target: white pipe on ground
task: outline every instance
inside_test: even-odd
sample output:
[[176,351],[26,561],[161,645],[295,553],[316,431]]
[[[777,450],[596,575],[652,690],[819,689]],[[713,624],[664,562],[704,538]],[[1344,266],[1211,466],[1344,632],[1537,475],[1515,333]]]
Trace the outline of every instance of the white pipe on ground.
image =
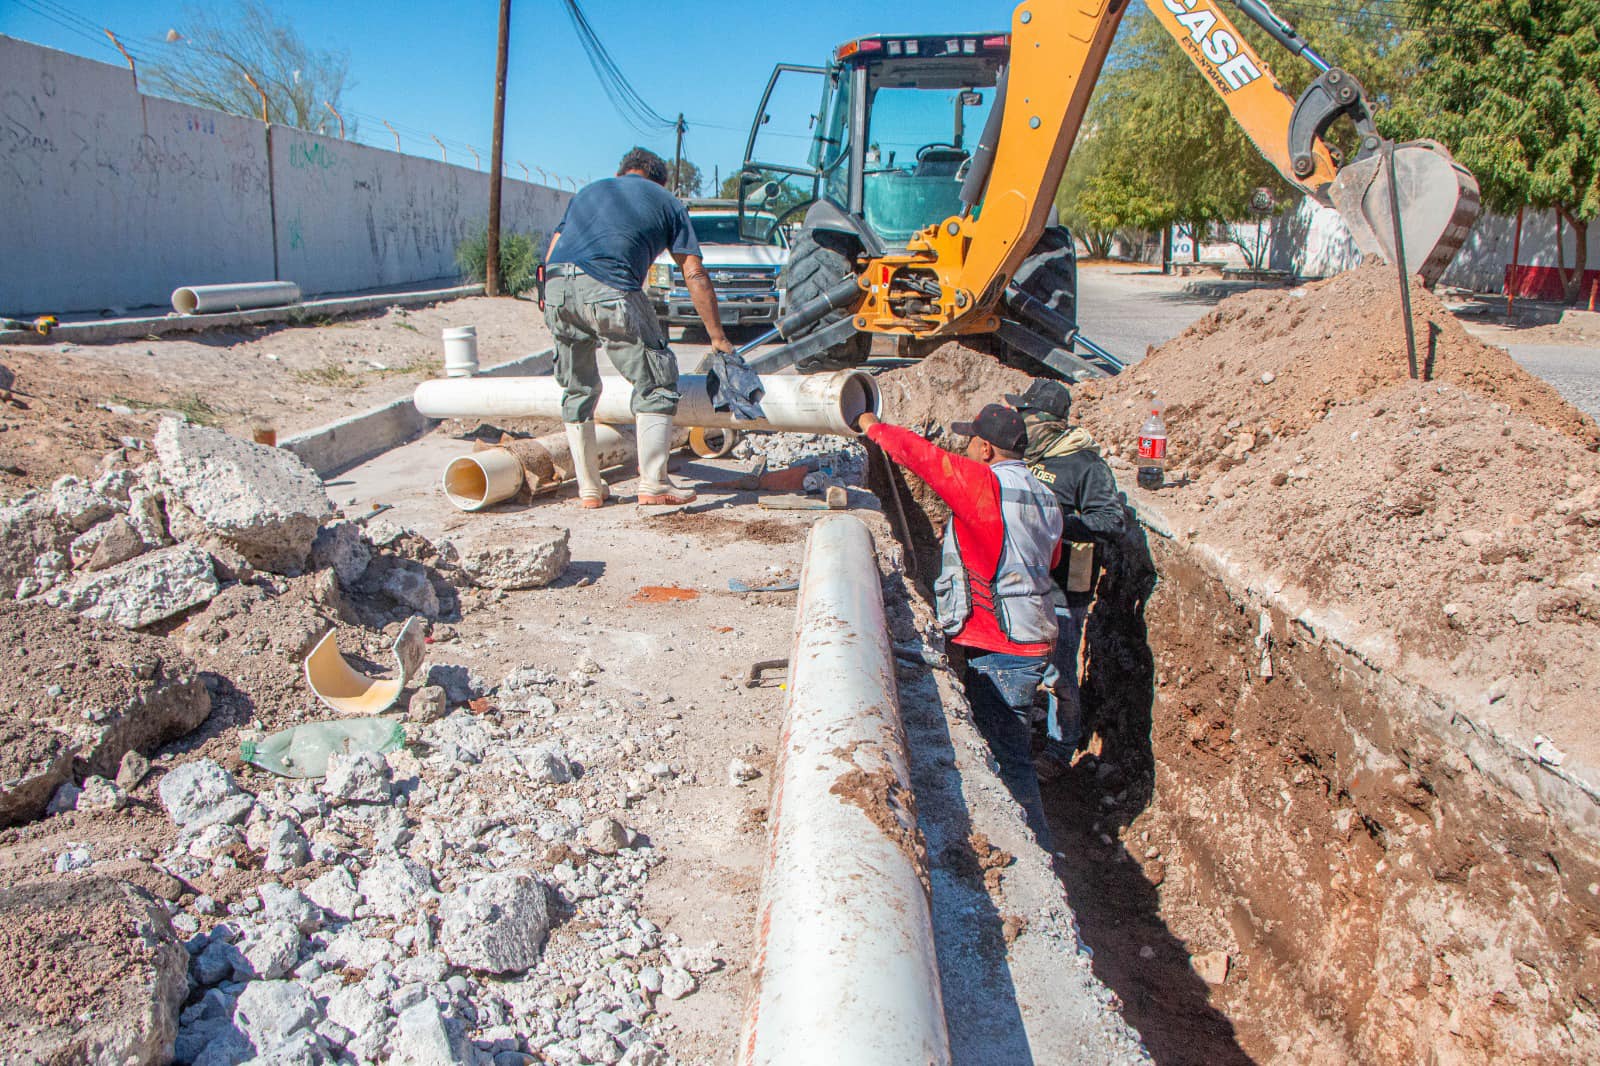
[[861,520],[840,514],[817,521],[810,534],[801,581],[780,758],[770,805],[769,845],[751,983],[738,1059],[740,1066],[797,1066],[807,1064],[946,1066],[950,1057],[930,916],[925,855],[916,824],[892,656],[871,536]]
[[476,511],[511,498],[524,486],[524,469],[518,457],[505,448],[491,448],[453,459],[447,466],[442,476],[442,488],[448,500],[461,510]]
[[[880,399],[874,378],[864,371],[847,370],[815,375],[773,375],[760,378],[765,392],[760,402],[767,418],[753,421],[735,420],[731,412],[714,410],[708,395],[705,375],[682,375],[679,380],[681,399],[674,421],[679,425],[759,431],[779,431],[857,436],[856,420],[866,411],[878,412]],[[417,387],[413,400],[419,412],[429,418],[498,418],[561,417],[562,387],[553,377],[443,378],[425,381]],[[603,391],[594,417],[601,423],[631,424],[634,417],[630,407],[632,387],[623,377],[611,376],[602,379]]]
[[181,314],[210,313],[279,306],[301,302],[301,291],[296,283],[284,281],[267,281],[250,283],[186,286],[174,290],[171,297],[174,310]]

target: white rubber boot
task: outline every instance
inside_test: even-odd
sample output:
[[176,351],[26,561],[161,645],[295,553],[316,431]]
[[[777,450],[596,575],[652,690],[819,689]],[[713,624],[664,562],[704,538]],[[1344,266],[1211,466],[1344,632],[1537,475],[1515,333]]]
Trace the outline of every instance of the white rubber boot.
[[597,508],[603,505],[609,495],[608,487],[601,477],[599,465],[595,422],[591,420],[581,423],[565,423],[567,442],[573,460],[574,474],[578,484],[580,506],[587,508]]
[[671,505],[687,503],[696,499],[696,493],[690,489],[676,486],[671,482],[668,472],[668,462],[671,449],[674,425],[672,415],[649,413],[636,413],[636,444],[640,474],[637,503],[641,505]]

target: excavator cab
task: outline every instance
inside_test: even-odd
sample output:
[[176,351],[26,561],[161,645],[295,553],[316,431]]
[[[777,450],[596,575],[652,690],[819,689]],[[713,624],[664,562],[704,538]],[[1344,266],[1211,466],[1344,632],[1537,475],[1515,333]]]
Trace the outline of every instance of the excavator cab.
[[[859,38],[839,46],[826,68],[779,64],[770,79],[750,132],[740,186],[741,224],[748,230],[769,225],[774,212],[782,225],[798,229],[782,281],[790,308],[822,295],[828,285],[855,268],[857,259],[904,251],[916,234],[963,209],[961,192],[972,166],[976,144],[1000,100],[999,82],[1010,53],[1010,35],[997,31],[935,36],[882,35]],[[1036,361],[1053,353],[1068,377],[1099,376],[1120,369],[1120,364],[1088,362],[1072,354],[1076,277],[1071,238],[1060,228],[1049,236],[1050,254],[1030,272],[1040,304],[1056,312],[1045,325],[1015,314],[1007,331]],[[866,355],[871,335],[856,332],[796,359],[801,371],[858,364]],[[943,341],[900,336],[887,341],[897,354],[918,355]],[[822,322],[823,327],[849,317],[835,311]]]

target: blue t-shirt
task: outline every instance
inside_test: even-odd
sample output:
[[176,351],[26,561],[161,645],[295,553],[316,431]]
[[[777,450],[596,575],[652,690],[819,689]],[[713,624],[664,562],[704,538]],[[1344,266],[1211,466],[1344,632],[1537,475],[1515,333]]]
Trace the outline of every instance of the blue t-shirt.
[[643,177],[631,174],[599,181],[582,188],[570,201],[557,231],[561,235],[549,262],[574,264],[589,276],[622,291],[642,290],[650,265],[663,251],[700,256],[701,252],[684,205],[663,187]]

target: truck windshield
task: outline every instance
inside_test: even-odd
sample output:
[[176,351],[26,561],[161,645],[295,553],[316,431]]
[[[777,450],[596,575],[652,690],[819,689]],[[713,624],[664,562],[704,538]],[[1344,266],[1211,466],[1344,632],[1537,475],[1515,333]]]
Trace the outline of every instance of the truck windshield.
[[738,217],[734,215],[721,216],[691,215],[691,224],[699,244],[739,244],[744,243],[781,245],[781,235],[770,226],[774,219],[759,215],[748,216],[746,222],[746,232],[741,236]]

